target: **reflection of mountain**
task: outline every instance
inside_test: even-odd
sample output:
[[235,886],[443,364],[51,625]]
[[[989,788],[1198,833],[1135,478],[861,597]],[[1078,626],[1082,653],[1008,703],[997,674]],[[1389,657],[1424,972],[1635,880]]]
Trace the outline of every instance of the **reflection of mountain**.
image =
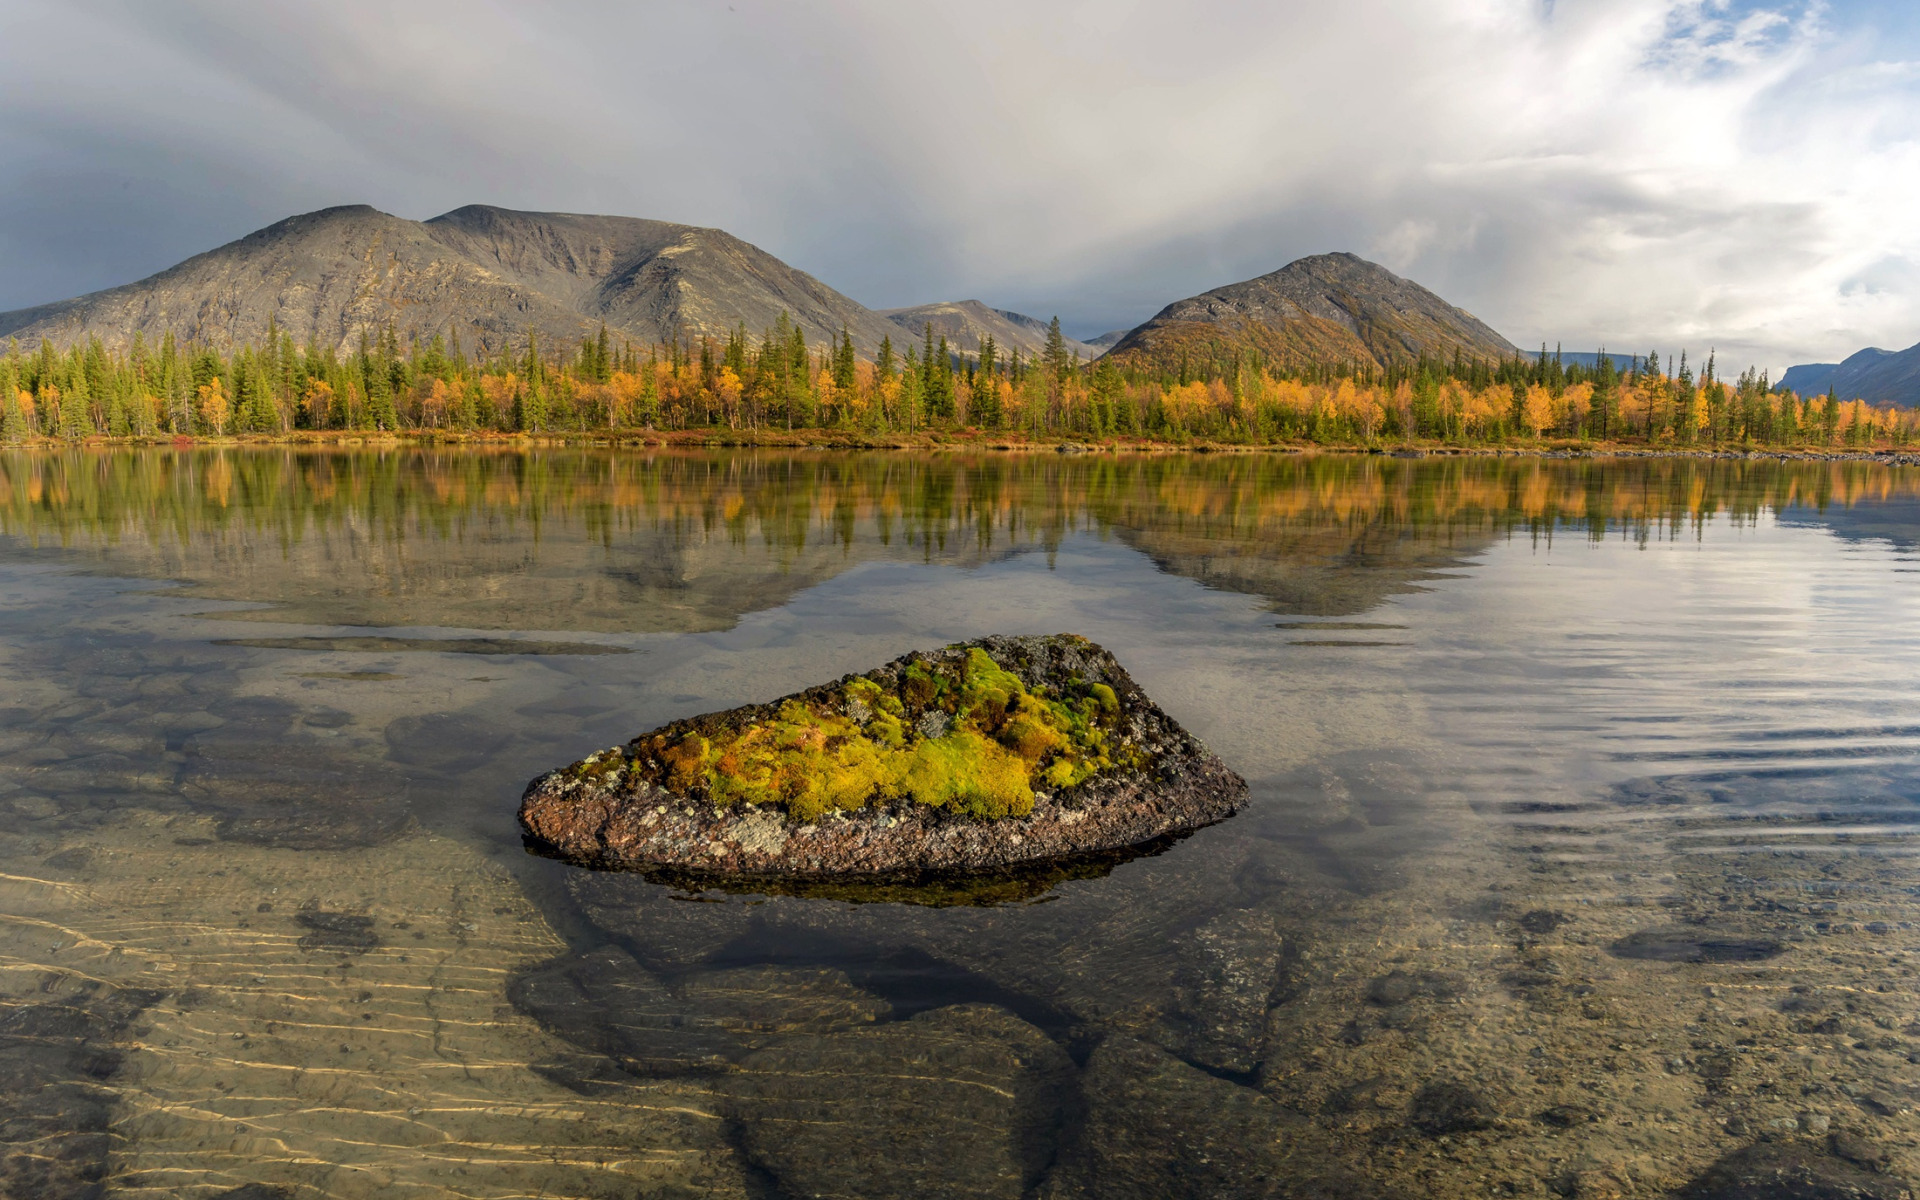
[[1782,524],[1826,528],[1838,536],[1851,540],[1882,540],[1902,550],[1911,550],[1920,546],[1920,500],[1905,497],[1876,504],[1850,507],[1832,506],[1821,508],[1798,506],[1783,511],[1780,516]]
[[17,504],[0,503],[0,530],[65,547],[112,573],[179,580],[187,596],[275,605],[249,619],[366,626],[439,625],[470,628],[685,632],[726,629],[743,614],[770,608],[860,562],[882,559],[976,565],[1013,547],[968,539],[939,516],[927,528],[900,512],[819,510],[823,491],[798,484],[782,460],[620,460],[594,455],[295,454],[259,453],[5,459]]
[[1748,518],[1799,504],[1824,505],[1819,521],[1852,536],[1907,537],[1920,526],[1915,476],[1871,463],[1790,464],[1680,460],[1383,459],[1352,456],[983,456],[836,453],[376,452],[263,450],[0,454],[0,530],[17,548],[50,547],[115,574],[181,580],[189,596],[277,605],[262,618],[326,624],[661,632],[722,629],[864,561],[978,565],[1025,547],[1053,547],[1071,530],[1096,527],[1151,557],[1162,569],[1214,587],[1262,597],[1278,612],[1330,616],[1360,613],[1517,530],[1673,528],[1721,511]]
[[1121,531],[1120,536],[1168,573],[1191,578],[1211,588],[1265,597],[1275,611],[1306,616],[1338,616],[1365,612],[1393,594],[1416,589],[1420,580],[1482,549],[1493,539],[1490,532],[1436,538],[1431,530],[1372,530],[1353,536],[1337,530],[1303,530],[1282,539],[1238,542],[1152,529]]

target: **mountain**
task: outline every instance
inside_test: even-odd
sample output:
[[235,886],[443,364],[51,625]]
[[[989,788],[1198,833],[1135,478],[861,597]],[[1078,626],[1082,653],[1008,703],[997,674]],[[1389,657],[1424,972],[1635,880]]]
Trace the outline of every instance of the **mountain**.
[[1275,272],[1173,303],[1120,340],[1108,354],[1119,360],[1165,369],[1176,369],[1183,359],[1196,365],[1233,360],[1248,351],[1258,351],[1269,363],[1408,360],[1423,354],[1451,354],[1457,349],[1474,358],[1506,358],[1519,352],[1511,343],[1476,318],[1420,286],[1352,254],[1338,253],[1302,258]]
[[805,273],[720,230],[631,218],[524,212],[474,205],[419,223],[356,205],[294,216],[138,282],[52,304],[0,314],[0,338],[73,340],[95,335],[110,346],[124,346],[137,331],[152,341],[167,333],[224,346],[263,340],[271,322],[300,341],[347,348],[392,322],[401,339],[457,331],[468,349],[523,345],[530,328],[550,345],[575,342],[601,327],[644,343],[705,334],[722,339],[742,322],[757,336],[785,312],[818,344],[846,329],[868,355],[898,327]]
[[[785,313],[816,347],[847,329],[865,357],[890,336],[901,349],[930,323],[955,351],[975,354],[986,335],[1029,356],[1044,350],[1048,323],[971,300],[875,312],[767,253],[721,230],[634,218],[527,212],[474,204],[419,223],[359,204],[291,217],[135,283],[0,315],[0,336],[68,344],[91,336],[118,350],[139,334],[152,343],[168,333],[222,347],[262,342],[274,328],[301,342],[349,349],[391,325],[402,341],[456,333],[467,350],[522,349],[530,330],[549,346],[568,346],[600,330],[645,344],[677,338],[726,337],[742,325],[756,338]],[[1517,351],[1493,330],[1425,289],[1348,253],[1303,258],[1274,273],[1173,303],[1143,326],[1090,343],[1067,339],[1068,351],[1090,360],[1102,352],[1162,369],[1231,359],[1256,348],[1271,362],[1405,359],[1427,351],[1503,358]]]
[[1822,394],[1826,391],[1828,381],[1839,368],[1839,363],[1818,363],[1814,364],[1801,364],[1790,367],[1784,374],[1776,386],[1781,390],[1790,390],[1802,396]]
[[[1600,364],[1601,352],[1554,351],[1545,353],[1547,359],[1559,358],[1563,365],[1572,366],[1576,365],[1589,369],[1595,368]],[[1637,368],[1647,360],[1645,355],[1607,352],[1606,357],[1611,359],[1616,372],[1624,374]],[[1527,358],[1538,360],[1543,356],[1539,350],[1526,353]]]
[[[923,336],[926,326],[931,323],[935,337],[946,336],[951,351],[977,354],[984,337],[991,335],[1001,349],[1017,348],[1028,358],[1044,350],[1050,323],[1015,312],[990,308],[976,299],[883,310],[879,314],[910,332],[916,338]],[[1100,351],[1088,344],[1066,337],[1067,350],[1089,360],[1098,356]],[[896,345],[904,345],[896,335]]]
[[1791,367],[1781,378],[1779,386],[1805,396],[1823,394],[1832,388],[1842,400],[1863,399],[1874,404],[1920,405],[1920,344],[1898,352],[1871,347],[1859,351],[1837,364],[1804,364]]
[[1124,338],[1129,331],[1123,329],[1111,331],[1085,341],[1087,345],[1103,352],[1107,350]]

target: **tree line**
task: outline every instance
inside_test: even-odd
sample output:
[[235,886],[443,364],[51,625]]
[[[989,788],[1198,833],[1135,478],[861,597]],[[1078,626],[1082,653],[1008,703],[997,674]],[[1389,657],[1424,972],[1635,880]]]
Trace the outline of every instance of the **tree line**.
[[1386,363],[1268,363],[1254,352],[1161,370],[1105,358],[1088,363],[1067,352],[1056,317],[1043,349],[1030,355],[985,339],[977,353],[956,353],[929,323],[920,339],[885,340],[871,359],[857,354],[849,332],[816,343],[783,314],[771,329],[640,346],[602,330],[575,346],[548,347],[530,332],[521,348],[467,353],[456,332],[403,342],[392,327],[362,334],[353,350],[297,343],[281,330],[231,352],[166,336],[153,346],[137,335],[123,352],[108,351],[97,338],[61,350],[49,339],[26,351],[13,342],[0,363],[0,441],[110,437],[284,435],[302,431],[565,433],[570,432],[833,430],[877,435],[970,429],[1047,437],[1371,444],[1414,440],[1496,445],[1551,438],[1682,446],[1903,446],[1913,444],[1920,420],[1908,410],[1781,391],[1755,369],[1728,380],[1712,354],[1701,366],[1648,352],[1620,365],[1604,351],[1592,365],[1565,361],[1558,352],[1501,359],[1432,355]]

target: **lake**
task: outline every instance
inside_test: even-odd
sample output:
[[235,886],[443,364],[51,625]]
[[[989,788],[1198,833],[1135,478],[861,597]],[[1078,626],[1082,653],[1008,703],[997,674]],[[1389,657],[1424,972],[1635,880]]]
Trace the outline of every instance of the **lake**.
[[[1802,1178],[1811,1195],[1890,1196],[1920,1172],[1920,959],[1920,708],[1920,470],[1857,461],[294,448],[0,452],[0,1194],[52,1197],[962,1197],[1489,1196],[1772,1195],[1752,1179]],[[991,633],[1085,634],[1252,785],[1249,808],[1151,855],[969,888],[837,896],[686,891],[527,854],[513,815],[529,778],[676,718],[768,699],[921,649]]]

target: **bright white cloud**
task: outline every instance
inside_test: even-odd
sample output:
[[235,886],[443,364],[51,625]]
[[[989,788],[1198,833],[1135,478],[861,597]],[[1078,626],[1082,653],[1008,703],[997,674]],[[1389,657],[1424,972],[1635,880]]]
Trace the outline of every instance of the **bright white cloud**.
[[968,295],[1066,318],[1082,333],[1142,319],[1167,301],[1331,248],[1367,253],[1472,309],[1520,343],[1705,349],[1771,365],[1920,340],[1920,224],[1908,216],[1920,174],[1915,65],[1896,45],[1865,36],[1862,16],[1789,0],[1409,0],[937,5],[887,1],[519,4],[485,0],[259,6],[210,0],[18,1],[0,61],[0,157],[26,165],[0,184],[0,251],[16,264],[0,303],[21,303],[120,280],[292,211],[358,199],[420,217],[472,201],[653,216],[726,226],[875,306]]

